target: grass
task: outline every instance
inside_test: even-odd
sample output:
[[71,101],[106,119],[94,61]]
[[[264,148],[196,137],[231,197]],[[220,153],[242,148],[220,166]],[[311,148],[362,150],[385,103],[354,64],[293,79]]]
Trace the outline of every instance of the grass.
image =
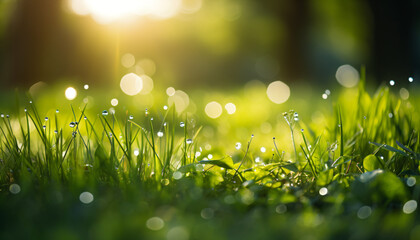
[[[177,113],[173,106],[163,110],[152,108],[146,110],[131,106],[102,111],[103,104],[89,109],[89,104],[73,104],[64,111],[50,110],[35,100],[24,98],[21,108],[22,97],[17,98],[18,104],[11,116],[2,115],[0,127],[1,132],[0,151],[0,209],[1,215],[0,238],[65,239],[165,238],[170,239],[234,239],[310,238],[321,239],[354,238],[359,239],[382,238],[416,238],[420,233],[420,219],[417,208],[420,195],[419,158],[419,117],[413,89],[410,101],[403,100],[384,85],[373,94],[366,92],[363,78],[358,89],[344,91],[326,100],[319,100],[319,110],[313,110],[316,104],[312,98],[290,100],[301,110],[282,113],[277,106],[259,106],[259,111],[272,113],[262,117],[262,122],[271,124],[271,131],[264,131],[252,126],[252,116],[247,116],[254,103],[239,93],[234,94],[245,110],[230,118],[223,116],[217,121],[189,112]],[[204,105],[198,100],[196,106]]]

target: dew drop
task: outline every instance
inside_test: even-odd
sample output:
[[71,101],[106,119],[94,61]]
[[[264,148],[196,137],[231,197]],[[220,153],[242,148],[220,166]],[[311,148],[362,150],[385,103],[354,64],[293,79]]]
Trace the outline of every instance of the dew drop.
[[414,81],[413,77],[409,77],[408,80],[410,83]]
[[25,107],[24,112],[27,112],[27,109]]
[[60,110],[56,109],[56,113],[59,113],[59,111]]
[[319,190],[319,194],[322,196],[326,196],[324,195],[328,194],[328,189],[325,187],[324,187]]
[[105,109],[102,113],[103,116],[107,116],[108,115],[108,111],[106,110]]
[[46,129],[46,125],[43,125],[43,129],[45,130]]
[[21,191],[21,187],[17,184],[13,183],[15,184],[12,184],[10,185],[9,190],[12,194],[17,194]]
[[145,110],[145,118],[146,116],[147,118],[149,113],[147,107]]
[[88,192],[84,192],[80,194],[79,199],[82,203],[87,204],[91,203],[94,199],[94,197],[92,193]]
[[163,107],[164,110],[167,110],[168,108],[167,104],[166,106],[165,104]]
[[390,80],[389,83],[392,87],[393,86],[395,85],[395,81],[394,80]]
[[129,118],[131,120],[135,119],[134,118],[133,115],[130,115]]
[[185,123],[184,122],[180,122],[180,127],[182,127],[182,129],[185,125]]
[[322,93],[322,97],[323,99],[327,99],[328,97],[328,95],[324,93],[323,95]]
[[191,139],[187,139],[186,142],[188,144],[190,144],[194,141]]
[[413,177],[409,177],[407,180],[407,186],[412,187],[416,184],[416,178]]
[[59,132],[56,130],[54,130],[54,133],[57,134]]
[[157,131],[157,136],[159,137],[163,137],[164,133],[163,135],[163,132],[159,131],[158,133]]
[[72,128],[74,128],[76,124],[75,122],[70,122],[69,126]]
[[235,148],[238,150],[241,149],[241,145],[242,146],[240,142],[238,142],[235,144]]
[[417,208],[417,201],[415,200],[410,200],[406,202],[403,207],[403,212],[406,214],[410,214],[414,212]]
[[48,121],[50,119],[47,117],[45,117],[45,121]]

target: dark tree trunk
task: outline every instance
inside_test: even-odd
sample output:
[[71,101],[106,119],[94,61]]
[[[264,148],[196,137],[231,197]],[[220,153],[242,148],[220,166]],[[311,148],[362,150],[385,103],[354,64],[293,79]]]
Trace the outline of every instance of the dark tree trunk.
[[413,2],[409,0],[402,1],[386,0],[368,0],[372,14],[373,28],[373,38],[371,44],[371,60],[367,67],[369,72],[371,72],[377,82],[389,81],[391,79],[398,80],[406,80],[408,76],[414,73],[414,67],[416,59],[415,52],[414,33],[414,23],[417,13]]
[[36,82],[41,81],[52,81],[50,72],[54,67],[54,61],[52,61],[54,54],[54,50],[55,42],[58,38],[58,29],[61,11],[61,0],[21,0],[16,3],[15,12],[11,21],[8,31],[6,42],[6,68],[8,85],[15,86],[17,85],[27,87]]

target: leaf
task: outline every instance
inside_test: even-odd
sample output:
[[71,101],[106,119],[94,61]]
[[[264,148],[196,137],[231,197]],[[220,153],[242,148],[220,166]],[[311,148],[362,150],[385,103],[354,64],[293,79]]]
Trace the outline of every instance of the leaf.
[[330,169],[319,173],[318,177],[316,182],[318,186],[325,186],[329,184],[332,180],[334,176],[334,172],[333,169]]
[[390,146],[386,144],[381,144],[374,142],[369,142],[369,143],[377,146],[381,148],[383,148],[389,151],[400,154],[401,155],[408,157],[408,156],[405,152]]
[[408,148],[398,141],[396,141],[397,145],[403,149],[404,150],[413,154],[417,154],[416,153],[412,151],[412,150]]
[[366,172],[367,171],[373,171],[373,170],[381,168],[381,164],[382,165],[378,158],[374,155],[370,154],[371,155],[366,156],[363,161],[363,166]]
[[222,159],[218,160],[203,160],[193,163],[185,165],[179,168],[177,171],[184,173],[187,172],[194,170],[197,164],[208,164],[220,167],[227,169],[233,169],[233,167],[231,166]]
[[203,164],[209,164],[221,167],[227,169],[233,169],[233,167],[229,166],[227,163],[221,160],[202,160],[196,163]]

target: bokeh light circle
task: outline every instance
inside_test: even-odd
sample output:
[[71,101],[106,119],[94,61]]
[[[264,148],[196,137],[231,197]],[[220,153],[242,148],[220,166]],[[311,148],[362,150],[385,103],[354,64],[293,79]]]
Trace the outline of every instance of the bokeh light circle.
[[215,119],[219,117],[222,113],[223,110],[221,105],[217,102],[215,101],[211,101],[213,102],[210,102],[206,105],[205,110],[206,115],[210,117],[211,118]]
[[270,83],[268,87],[266,92],[268,97],[273,103],[280,104],[285,102],[289,99],[290,95],[290,89],[288,85],[280,81],[275,81],[271,83]]
[[68,100],[72,100],[76,98],[77,94],[77,93],[76,89],[72,87],[68,87],[65,91],[65,96]]
[[137,94],[141,91],[143,87],[143,83],[142,78],[137,75],[134,73],[130,73],[125,75],[124,75],[121,80],[120,85],[121,89],[124,93],[128,95],[133,96]]
[[351,66],[346,64],[339,67],[336,72],[336,78],[339,83],[343,86],[347,88],[351,88],[356,86],[358,83],[360,78],[359,74],[357,70]]

